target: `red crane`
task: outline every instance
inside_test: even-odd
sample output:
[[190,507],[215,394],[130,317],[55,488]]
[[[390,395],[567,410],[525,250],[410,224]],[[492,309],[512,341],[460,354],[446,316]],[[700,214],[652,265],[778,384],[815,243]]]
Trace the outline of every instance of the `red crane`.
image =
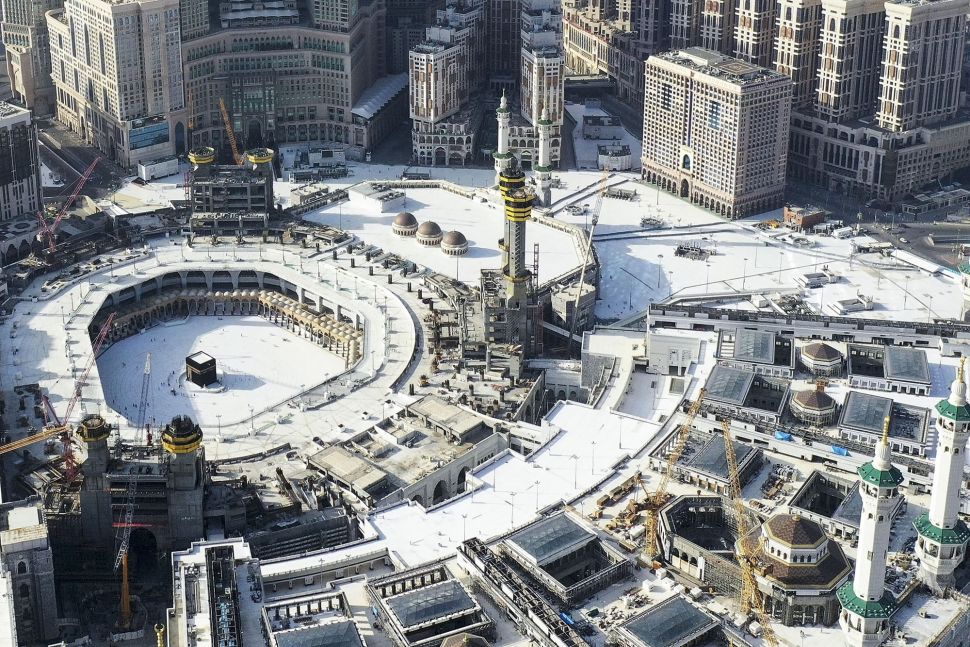
[[7,453],[56,436],[61,436],[63,451],[65,472],[68,482],[72,481],[76,475],[78,466],[74,457],[72,439],[70,431],[70,417],[77,403],[81,399],[82,388],[85,384],[101,348],[104,343],[114,321],[115,313],[111,313],[101,328],[92,345],[92,352],[80,376],[75,383],[75,387],[72,397],[68,402],[63,417],[58,417],[51,403],[46,395],[42,396],[45,425],[44,431],[38,434],[20,439],[0,446],[0,454]]
[[98,157],[91,163],[78,180],[72,193],[63,205],[52,222],[48,222],[41,211],[37,211],[37,218],[41,227],[41,231],[37,235],[38,240],[42,242],[46,242],[50,253],[54,253],[56,249],[56,232],[63,218],[66,214],[89,179],[95,168],[102,158]]

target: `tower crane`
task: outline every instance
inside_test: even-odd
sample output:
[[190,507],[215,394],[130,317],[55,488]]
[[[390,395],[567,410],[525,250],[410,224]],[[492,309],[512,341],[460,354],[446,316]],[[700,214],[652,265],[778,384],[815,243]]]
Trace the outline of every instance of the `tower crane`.
[[81,399],[82,388],[85,384],[101,348],[113,323],[116,314],[112,313],[101,328],[92,346],[92,352],[80,376],[76,381],[74,391],[62,417],[57,416],[47,396],[42,396],[45,425],[44,430],[40,433],[22,438],[0,446],[0,455],[21,449],[38,442],[60,436],[64,447],[64,460],[66,476],[69,482],[76,476],[77,466],[74,456],[70,429],[70,419],[77,402]]
[[120,620],[120,627],[127,630],[130,626],[132,618],[128,560],[128,555],[133,519],[137,480],[133,477],[136,475],[131,475],[127,488],[122,520],[120,524],[121,531],[119,547],[114,564],[113,570],[116,574],[120,566],[122,570],[121,583]]
[[654,492],[647,495],[646,500],[645,537],[645,550],[648,558],[652,560],[658,553],[658,549],[656,537],[657,522],[660,508],[666,503],[669,497],[667,490],[676,465],[682,455],[688,439],[690,430],[701,406],[706,390],[702,388],[688,410],[684,421],[677,430],[673,448],[669,454],[657,488]]
[[242,164],[243,158],[238,148],[238,145],[229,115],[223,99],[221,97],[219,100],[220,111],[222,116],[234,159],[236,164]]
[[578,284],[578,288],[568,333],[567,348],[571,348],[576,327],[580,304],[583,293],[582,287],[584,283],[586,271],[591,257],[594,231],[597,224],[608,182],[610,171],[605,168],[598,184],[596,196],[592,212],[591,226],[588,233],[588,237]]
[[66,201],[65,201],[52,222],[48,222],[42,211],[37,211],[37,218],[40,224],[41,230],[37,235],[37,239],[41,242],[46,243],[49,252],[53,254],[56,250],[56,232],[62,220],[91,176],[95,168],[102,158],[98,156],[87,168],[78,180],[72,193]]
[[[753,612],[762,628],[762,639],[769,645],[776,647],[778,642],[770,623],[770,619],[764,611],[762,595],[757,586],[751,557],[744,542],[740,541],[736,543],[737,557],[741,572],[740,610],[743,616]],[[729,477],[729,496],[734,506],[739,538],[745,538],[750,530],[748,514],[743,502],[738,466],[730,428],[730,420],[726,419],[721,422]]]
[[152,437],[151,433],[146,424],[146,418],[150,377],[151,373],[151,353],[149,352],[146,356],[137,413],[136,418],[136,430],[140,439],[143,430],[147,432],[147,444],[151,445]]

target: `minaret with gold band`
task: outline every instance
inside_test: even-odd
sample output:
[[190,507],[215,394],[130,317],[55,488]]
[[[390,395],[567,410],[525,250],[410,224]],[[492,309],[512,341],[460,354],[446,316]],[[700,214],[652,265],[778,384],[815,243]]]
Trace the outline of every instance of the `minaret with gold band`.
[[894,595],[885,589],[885,576],[893,513],[897,506],[900,495],[898,489],[903,480],[900,470],[891,464],[888,435],[890,421],[888,417],[884,421],[883,437],[877,445],[874,459],[858,469],[862,507],[858,538],[854,577],[839,588],[837,595],[842,607],[840,621],[846,645],[850,647],[878,647],[889,637],[890,619],[898,608]]
[[957,374],[951,385],[949,397],[940,401],[935,406],[937,440],[930,505],[928,511],[915,519],[914,523],[918,536],[915,551],[920,561],[918,578],[938,595],[955,585],[954,571],[965,559],[970,530],[959,517],[961,480],[966,459],[965,454],[970,433],[970,406],[967,401],[966,386],[964,379],[964,360],[961,361]]
[[177,490],[185,490],[192,489],[196,486],[197,472],[196,466],[197,456],[202,446],[203,435],[200,427],[187,416],[176,416],[163,428],[161,436],[162,448],[169,457],[169,473],[172,487]]
[[534,194],[525,184],[525,176],[513,156],[509,165],[499,176],[499,187],[503,198],[505,211],[505,234],[502,243],[503,259],[502,272],[507,284],[506,295],[506,320],[509,343],[527,344],[529,340],[527,313],[529,290],[532,274],[526,267],[525,237],[526,231],[526,224],[531,217]]

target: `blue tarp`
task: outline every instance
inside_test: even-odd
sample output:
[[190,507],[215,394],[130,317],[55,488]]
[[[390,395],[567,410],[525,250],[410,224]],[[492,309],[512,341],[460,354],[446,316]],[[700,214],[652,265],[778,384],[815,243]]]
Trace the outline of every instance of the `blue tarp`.
[[842,447],[832,445],[832,451],[836,454],[842,456],[849,456],[849,453],[847,449]]
[[559,614],[561,618],[566,624],[570,626],[574,626],[575,624],[574,620],[572,619],[570,615],[564,612],[560,612]]
[[774,435],[775,439],[786,441],[793,441],[793,436],[789,433],[781,431],[776,431]]

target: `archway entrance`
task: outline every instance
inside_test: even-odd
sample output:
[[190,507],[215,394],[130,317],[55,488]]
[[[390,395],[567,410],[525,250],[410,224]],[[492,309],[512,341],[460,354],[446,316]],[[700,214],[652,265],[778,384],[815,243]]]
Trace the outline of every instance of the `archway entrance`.
[[436,148],[434,156],[434,165],[439,166],[445,166],[447,158],[445,149],[441,148]]
[[688,198],[690,193],[690,187],[689,183],[686,179],[682,181],[680,189],[680,197]]
[[134,528],[130,537],[128,556],[129,571],[133,580],[142,580],[152,577],[158,568],[158,546],[156,538],[150,530],[143,528]]
[[467,476],[469,469],[468,467],[465,467],[460,470],[458,477],[457,484],[457,493],[461,494],[466,491],[467,483]]
[[261,125],[259,121],[254,119],[250,121],[248,128],[247,141],[247,148],[253,148],[262,146],[263,139],[262,134]]
[[186,152],[185,137],[185,125],[181,122],[177,122],[175,126],[175,138],[176,154],[183,154]]
[[449,495],[447,485],[444,480],[440,480],[436,485],[433,494],[432,501],[432,505],[436,505],[441,502],[449,498]]

